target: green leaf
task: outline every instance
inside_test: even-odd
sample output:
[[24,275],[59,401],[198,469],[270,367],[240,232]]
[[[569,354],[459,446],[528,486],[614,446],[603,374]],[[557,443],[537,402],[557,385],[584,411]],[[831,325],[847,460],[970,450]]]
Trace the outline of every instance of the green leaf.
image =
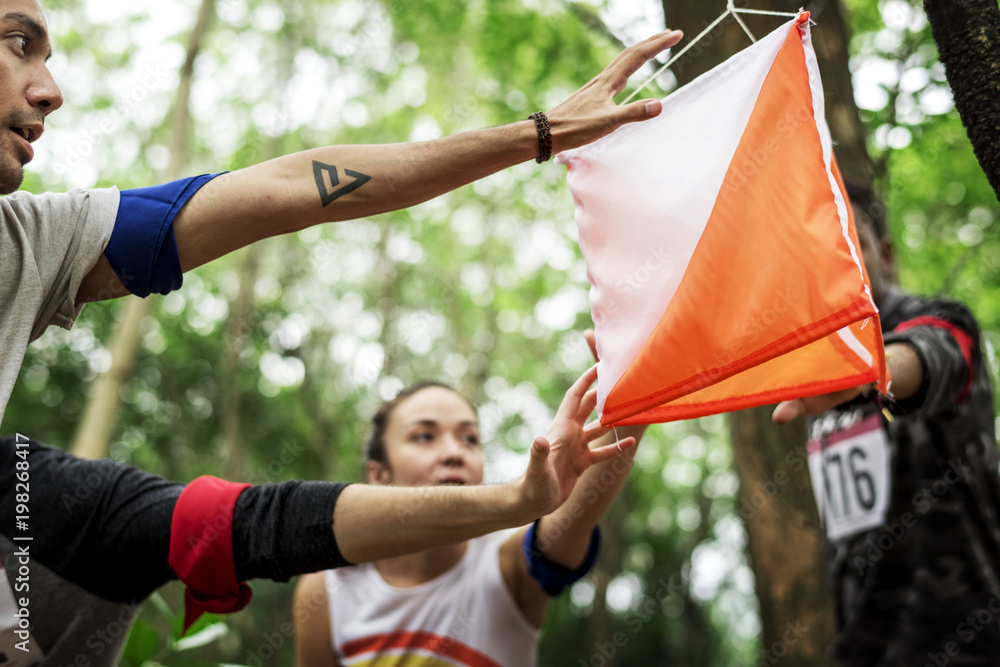
[[140,667],[149,661],[160,648],[162,641],[158,634],[151,625],[142,620],[136,620],[129,634],[121,663],[126,667]]
[[179,652],[196,648],[208,645],[227,635],[229,631],[228,626],[223,622],[216,622],[192,634],[189,634],[175,643],[175,651]]

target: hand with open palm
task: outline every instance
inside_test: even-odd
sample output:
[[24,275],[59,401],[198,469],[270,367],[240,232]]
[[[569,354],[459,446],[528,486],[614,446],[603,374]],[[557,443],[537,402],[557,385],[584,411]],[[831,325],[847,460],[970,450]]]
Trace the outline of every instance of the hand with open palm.
[[539,516],[550,513],[565,501],[582,473],[593,464],[606,460],[635,445],[635,438],[629,437],[620,442],[591,450],[589,444],[610,430],[596,422],[587,427],[586,422],[596,406],[596,389],[589,389],[598,376],[596,364],[583,374],[568,390],[546,435],[536,437],[532,446],[528,468],[520,483],[522,496]]

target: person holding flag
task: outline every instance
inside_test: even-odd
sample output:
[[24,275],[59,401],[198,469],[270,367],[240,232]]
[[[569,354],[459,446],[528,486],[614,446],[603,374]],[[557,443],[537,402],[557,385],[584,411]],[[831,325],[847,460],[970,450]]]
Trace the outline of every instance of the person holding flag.
[[814,490],[827,534],[828,570],[835,598],[838,633],[831,651],[841,664],[850,666],[995,665],[1000,663],[1000,487],[993,392],[978,325],[966,306],[948,299],[909,296],[896,285],[893,254],[882,205],[871,191],[848,185],[861,247],[884,332],[886,360],[892,378],[888,393],[881,395],[872,385],[781,403],[774,411],[773,420],[780,424],[810,414],[809,460]]

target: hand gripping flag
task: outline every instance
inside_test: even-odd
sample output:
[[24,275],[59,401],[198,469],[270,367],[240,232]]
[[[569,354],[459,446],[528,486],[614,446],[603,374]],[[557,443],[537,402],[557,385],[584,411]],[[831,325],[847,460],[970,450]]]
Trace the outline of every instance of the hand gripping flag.
[[700,416],[829,392],[876,381],[884,392],[887,379],[880,327],[851,212],[832,150],[816,57],[811,44],[807,12],[663,100],[663,113],[648,122],[627,125],[591,145],[561,154],[574,200],[581,247],[592,286],[591,301],[599,357],[598,407],[602,424],[653,423]]

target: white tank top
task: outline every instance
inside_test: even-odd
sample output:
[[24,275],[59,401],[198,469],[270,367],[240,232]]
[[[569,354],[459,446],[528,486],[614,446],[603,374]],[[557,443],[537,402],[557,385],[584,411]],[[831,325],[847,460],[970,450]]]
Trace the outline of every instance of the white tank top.
[[325,580],[330,610],[333,647],[345,666],[360,667],[387,665],[399,667],[533,667],[536,663],[538,632],[524,616],[502,577],[499,561],[499,546],[512,535],[509,530],[469,541],[465,554],[456,565],[432,580],[413,587],[399,588],[389,585],[371,563],[326,571]]

